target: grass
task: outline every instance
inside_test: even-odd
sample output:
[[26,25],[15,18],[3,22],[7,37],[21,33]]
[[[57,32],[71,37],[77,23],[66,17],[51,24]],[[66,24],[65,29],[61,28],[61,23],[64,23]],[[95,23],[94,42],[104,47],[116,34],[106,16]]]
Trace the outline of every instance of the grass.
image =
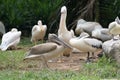
[[[0,51],[0,80],[94,80],[111,79],[120,79],[120,69],[116,64],[115,62],[105,58],[105,57],[102,58],[97,61],[99,62],[94,63],[84,64],[81,70],[77,71],[63,70],[65,71],[59,70],[49,71],[44,69],[42,70],[37,69],[37,70],[32,69],[32,68],[37,67],[39,67],[38,63],[35,64],[35,62],[32,61],[28,62],[24,62],[23,59],[27,50],[32,46],[34,45],[30,43],[30,38],[23,38],[18,46],[19,47],[23,49],[15,50],[9,50],[4,52]],[[32,64],[34,63],[34,65]]]

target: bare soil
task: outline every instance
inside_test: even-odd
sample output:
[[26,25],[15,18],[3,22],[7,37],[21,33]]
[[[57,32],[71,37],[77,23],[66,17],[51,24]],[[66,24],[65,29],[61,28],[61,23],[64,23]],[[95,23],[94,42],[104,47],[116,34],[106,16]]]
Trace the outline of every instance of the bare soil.
[[[63,56],[62,58],[63,62],[57,62],[58,60],[59,59],[55,60],[56,59],[52,60],[52,62],[48,62],[48,64],[51,69],[64,70],[71,70],[76,71],[81,69],[83,64],[86,64],[86,59],[87,53],[72,53],[70,57],[65,57]],[[95,62],[99,59],[97,57],[96,58],[91,61],[94,62]],[[95,55],[96,57],[98,53]]]

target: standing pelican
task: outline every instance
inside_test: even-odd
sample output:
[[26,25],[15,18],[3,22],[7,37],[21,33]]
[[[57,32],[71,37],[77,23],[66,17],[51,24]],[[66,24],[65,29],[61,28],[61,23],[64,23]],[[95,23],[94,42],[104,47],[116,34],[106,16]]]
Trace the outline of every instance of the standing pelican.
[[92,38],[87,38],[90,36],[86,33],[85,32],[81,33],[80,37],[70,39],[70,41],[69,41],[71,45],[72,46],[80,50],[81,51],[88,52],[87,61],[90,61],[89,58],[90,60],[89,56],[90,52],[95,53],[93,52],[99,51],[102,47],[102,41],[100,41],[96,39]]
[[99,23],[95,22],[88,22],[83,19],[79,19],[81,20],[78,20],[76,29],[75,30],[76,34],[80,34],[81,32],[85,32],[89,33],[90,36],[92,32],[92,31],[96,29],[101,29],[102,27]]
[[49,38],[48,36],[50,42],[41,44],[34,46],[29,50],[31,51],[28,51],[26,57],[25,56],[24,60],[29,59],[39,59],[43,62],[43,66],[45,67],[49,67],[47,65],[47,61],[53,58],[57,57],[64,52],[65,49],[68,48],[72,49],[68,44],[58,38],[57,35],[53,34],[49,34]]
[[105,28],[100,28],[102,29],[96,29],[92,31],[92,37],[102,40],[103,42],[108,40],[112,39],[112,35],[110,34],[109,33],[109,29]]
[[[69,31],[68,30],[66,26],[66,20],[67,14],[67,10],[66,6],[63,6],[61,9],[61,15],[59,27],[58,32],[58,37],[64,41],[69,44],[69,40],[73,37],[74,37],[74,33],[73,30]],[[63,55],[68,56],[70,55],[71,50],[69,48],[65,50],[63,54]]]
[[35,43],[35,45],[38,40],[42,40],[42,43],[44,38],[44,37],[46,33],[47,27],[46,25],[42,25],[42,21],[40,20],[38,21],[38,25],[34,25],[32,29],[32,36],[31,41]]
[[21,31],[19,31],[15,28],[12,29],[12,30],[3,35],[2,40],[2,42],[0,48],[2,51],[5,51],[9,48],[16,48],[17,45],[20,41]]
[[[115,36],[120,34],[120,21],[118,17],[116,17],[115,21],[110,23],[109,26],[109,33]],[[113,39],[114,39],[114,38],[113,37]]]

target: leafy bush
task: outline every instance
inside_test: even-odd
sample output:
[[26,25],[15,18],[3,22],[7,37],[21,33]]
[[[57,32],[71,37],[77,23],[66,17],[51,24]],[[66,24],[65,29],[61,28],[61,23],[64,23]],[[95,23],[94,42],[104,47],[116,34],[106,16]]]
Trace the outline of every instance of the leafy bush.
[[37,23],[37,22],[40,18],[43,22],[44,23],[48,24],[46,23],[48,23],[50,18],[49,18],[52,14],[58,7],[61,4],[62,0],[51,0],[53,1],[49,0],[0,0],[0,20],[3,21],[6,26],[6,30],[7,28],[8,30],[13,27],[22,28],[30,27]]

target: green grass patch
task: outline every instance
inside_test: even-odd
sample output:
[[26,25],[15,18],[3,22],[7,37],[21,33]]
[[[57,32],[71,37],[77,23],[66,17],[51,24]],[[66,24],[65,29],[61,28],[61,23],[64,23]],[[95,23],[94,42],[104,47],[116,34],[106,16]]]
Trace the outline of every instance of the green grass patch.
[[20,44],[17,46],[22,48],[21,49],[15,50],[11,50],[3,51],[5,52],[0,51],[0,80],[92,80],[109,79],[120,79],[120,69],[113,60],[112,62],[111,60],[104,57],[98,60],[98,62],[86,64],[86,63],[82,66],[81,70],[77,71],[72,71],[66,70],[62,71],[58,70],[51,71],[43,69],[44,70],[38,69],[36,70],[32,68],[39,68],[39,60],[38,63],[33,61],[25,62],[23,60],[28,49],[34,45],[30,42],[30,38],[22,38]]

